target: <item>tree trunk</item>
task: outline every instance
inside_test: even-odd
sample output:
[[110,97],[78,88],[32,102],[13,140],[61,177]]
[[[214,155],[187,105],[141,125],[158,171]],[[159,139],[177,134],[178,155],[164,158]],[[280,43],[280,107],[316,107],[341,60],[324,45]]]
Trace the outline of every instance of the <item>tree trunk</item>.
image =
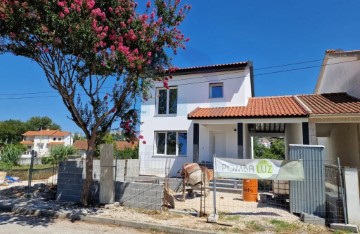
[[93,158],[95,150],[95,137],[93,136],[87,141],[88,145],[88,148],[86,154],[86,167],[85,180],[83,185],[83,189],[81,197],[81,201],[80,201],[83,206],[87,206],[89,203],[90,194],[90,190],[93,180]]

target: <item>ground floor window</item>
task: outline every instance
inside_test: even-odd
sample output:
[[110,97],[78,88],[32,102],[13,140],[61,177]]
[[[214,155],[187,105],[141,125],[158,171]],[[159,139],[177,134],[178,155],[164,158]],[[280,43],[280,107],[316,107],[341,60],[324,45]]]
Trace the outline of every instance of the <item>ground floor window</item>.
[[155,147],[155,154],[158,155],[167,155],[178,156],[182,156],[186,155],[187,149],[187,132],[177,131],[168,131],[164,132],[155,132],[155,138],[156,142]]

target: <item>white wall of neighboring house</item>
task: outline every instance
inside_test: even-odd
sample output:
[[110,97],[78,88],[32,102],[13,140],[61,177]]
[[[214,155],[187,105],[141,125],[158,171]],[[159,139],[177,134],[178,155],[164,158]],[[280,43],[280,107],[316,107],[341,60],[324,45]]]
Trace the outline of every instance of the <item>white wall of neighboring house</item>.
[[[176,175],[176,171],[186,162],[193,162],[193,125],[192,121],[187,119],[187,115],[192,111],[198,107],[215,107],[238,106],[246,106],[248,98],[252,96],[250,76],[250,71],[247,67],[245,70],[239,70],[231,72],[205,73],[175,76],[169,82],[169,86],[176,86],[178,90],[177,105],[177,114],[173,115],[158,115],[156,111],[156,101],[157,103],[156,92],[157,88],[163,88],[162,82],[156,82],[154,88],[150,91],[152,98],[142,103],[141,110],[141,122],[144,122],[140,127],[140,134],[144,136],[146,144],[140,143],[139,148],[140,162],[141,160],[140,173],[146,175],[154,174],[157,175],[164,175],[164,170],[166,161],[170,166],[172,175]],[[187,131],[187,156],[156,156],[154,153],[154,140],[156,131]],[[204,145],[200,149],[200,160],[208,161],[209,153],[209,147],[204,147],[210,144],[210,139],[209,130],[200,125],[201,145]],[[218,83],[223,82],[223,98],[209,98],[210,83]],[[236,150],[229,148],[229,153],[233,154]],[[232,130],[229,134],[234,135],[235,134]],[[230,139],[230,135],[225,136]]]
[[327,65],[323,67],[322,72],[319,79],[316,91],[317,94],[325,93],[329,93],[346,92],[350,95],[355,97],[360,98],[360,64],[360,60],[358,60],[359,54],[347,54],[346,56],[338,57],[340,56],[335,57],[329,56],[329,59],[327,61]]
[[52,146],[48,143],[54,142],[58,143],[63,142],[63,146],[68,146],[73,144],[73,140],[70,133],[70,135],[64,136],[26,136],[24,137],[24,141],[31,141],[34,143],[31,145],[26,145],[27,149],[25,153],[21,156],[24,158],[29,157],[31,157],[30,153],[31,149],[37,151],[38,156],[45,156],[49,154]]

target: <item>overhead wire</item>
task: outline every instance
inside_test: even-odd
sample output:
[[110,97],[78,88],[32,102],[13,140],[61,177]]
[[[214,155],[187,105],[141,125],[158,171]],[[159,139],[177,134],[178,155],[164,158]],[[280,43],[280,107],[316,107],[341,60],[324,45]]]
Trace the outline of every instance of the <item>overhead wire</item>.
[[[0,93],[0,99],[1,100],[19,100],[23,99],[46,98],[52,98],[59,97],[59,95],[50,95],[46,96],[37,94],[52,94],[56,91],[40,91],[38,92],[16,93]],[[296,68],[286,69],[274,71],[259,73],[255,73],[254,76],[261,76],[275,74],[296,71],[317,68],[325,66],[334,65],[353,62],[359,61],[360,59],[355,60],[338,62],[334,63],[325,64],[309,66]],[[310,60],[299,62],[291,63],[260,68],[253,70],[255,71],[272,69],[274,68],[291,66],[309,63],[318,62],[323,60],[321,59],[314,60]],[[210,77],[214,77],[214,74],[207,74],[209,75],[204,75],[193,77],[191,77],[192,82],[177,84],[179,86],[190,85],[202,83],[208,83],[208,80],[204,81],[192,81],[195,79]],[[215,80],[219,81],[235,79],[244,78],[247,76],[236,76],[236,77],[218,78]],[[17,96],[19,95],[38,95],[36,96],[31,96],[9,97],[1,97],[2,96]],[[223,73],[217,73],[216,76],[228,74],[228,72]],[[237,73],[243,73],[243,71],[233,71],[232,74]],[[104,87],[101,89],[110,89],[113,87]],[[176,81],[171,79],[171,82],[179,82],[180,80]],[[100,93],[106,93],[105,91]],[[331,59],[333,58],[328,58]]]

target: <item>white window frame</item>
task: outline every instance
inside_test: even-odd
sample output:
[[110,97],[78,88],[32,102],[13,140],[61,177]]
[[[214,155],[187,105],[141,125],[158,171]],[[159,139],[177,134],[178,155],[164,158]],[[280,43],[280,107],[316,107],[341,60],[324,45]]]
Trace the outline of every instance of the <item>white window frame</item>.
[[[186,157],[187,155],[187,151],[185,155],[179,155],[179,146],[178,148],[179,142],[179,133],[186,133],[187,135],[187,131],[174,131],[168,130],[170,131],[155,131],[154,134],[154,155],[157,156],[163,156],[180,157]],[[176,134],[176,151],[175,155],[170,155],[166,154],[167,150],[167,134],[170,132],[175,132]],[[158,154],[157,151],[157,143],[158,133],[165,133],[165,141],[164,154]],[[188,143],[187,141],[186,144]],[[187,147],[186,148],[187,150]]]
[[[178,90],[177,86],[172,86],[168,88],[170,89],[162,88],[157,88],[156,91],[156,115],[162,116],[166,115],[171,116],[176,116],[178,111],[177,109],[176,113],[169,113],[169,109],[170,95],[170,90],[176,89],[177,91],[177,95],[176,106],[178,103]],[[160,114],[159,111],[159,104],[160,104],[159,100],[160,94],[159,95],[160,90],[166,90],[166,113],[164,114]]]
[[[215,83],[210,83],[209,86],[209,98],[211,99],[224,98],[224,83],[222,82],[219,82]],[[217,86],[221,86],[222,92],[222,96],[220,97],[212,97],[212,88],[215,87],[219,87]]]

